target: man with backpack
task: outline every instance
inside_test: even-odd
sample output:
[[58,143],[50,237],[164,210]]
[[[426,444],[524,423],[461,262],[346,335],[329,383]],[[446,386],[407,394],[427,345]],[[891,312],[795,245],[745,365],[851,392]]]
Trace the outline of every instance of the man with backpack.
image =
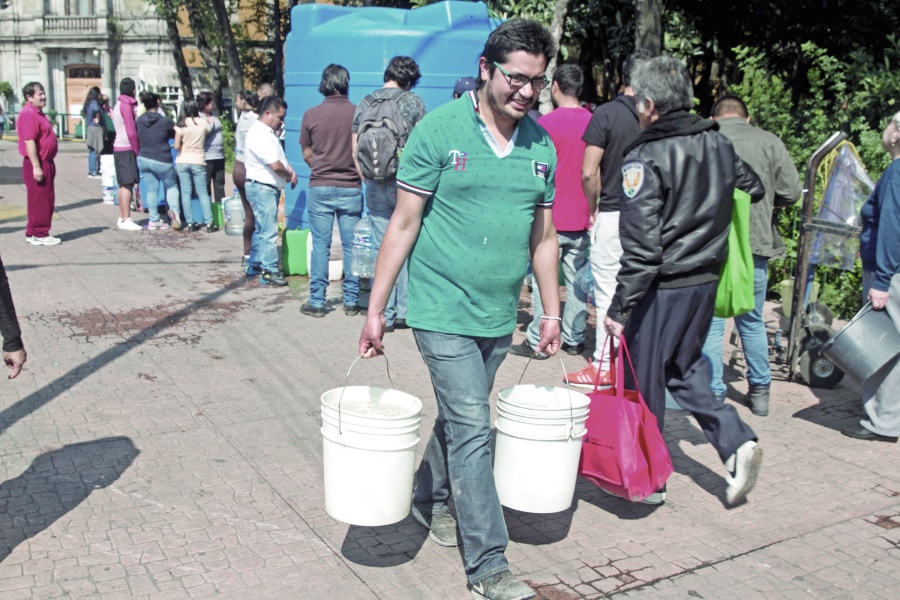
[[[417,84],[421,76],[418,65],[411,57],[397,56],[392,58],[384,74],[384,86],[362,99],[356,108],[352,126],[352,151],[359,175],[365,183],[366,204],[373,231],[375,250],[379,249],[396,204],[396,175],[401,152],[411,130],[424,117],[426,110],[423,100],[410,90]],[[407,287],[407,268],[405,264],[390,295],[385,312],[386,332],[406,327]]]

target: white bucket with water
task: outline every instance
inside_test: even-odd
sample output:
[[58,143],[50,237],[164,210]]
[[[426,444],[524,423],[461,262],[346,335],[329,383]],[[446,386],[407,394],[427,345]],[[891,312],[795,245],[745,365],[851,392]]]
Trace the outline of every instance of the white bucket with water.
[[567,389],[547,386],[518,385],[501,390],[498,409],[496,444],[494,464],[494,477],[501,504],[513,509],[533,513],[551,513],[566,510],[572,504],[581,449],[590,400],[587,396]]
[[418,398],[396,390],[369,386],[351,386],[327,391],[322,396],[325,508],[327,513],[336,519],[353,525],[378,526],[395,523],[407,517],[411,507],[416,447],[419,441],[419,426],[422,404]]

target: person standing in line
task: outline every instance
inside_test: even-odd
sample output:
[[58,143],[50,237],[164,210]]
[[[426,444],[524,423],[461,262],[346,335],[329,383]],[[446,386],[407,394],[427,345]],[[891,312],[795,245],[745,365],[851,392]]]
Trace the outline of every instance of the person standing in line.
[[[409,256],[409,323],[432,380],[438,407],[438,417],[416,478],[412,516],[428,529],[430,540],[447,547],[462,544],[468,587],[474,599],[509,600],[533,598],[534,592],[510,572],[506,553],[508,534],[492,471],[490,396],[496,371],[506,356],[516,324],[517,305],[529,253],[545,309],[537,350],[555,354],[559,346],[558,245],[552,217],[556,152],[547,131],[525,116],[548,82],[544,70],[557,51],[549,30],[533,20],[511,19],[492,31],[479,58],[479,88],[457,101],[448,102],[425,117],[413,131],[399,163],[397,202],[378,257],[366,322],[360,337],[359,353],[366,358],[382,352],[388,299],[395,279]],[[457,511],[459,530],[448,506],[451,495]]]
[[477,90],[477,82],[475,78],[471,77],[461,77],[455,82],[453,93],[453,99],[457,99],[463,96],[466,92]]
[[358,310],[359,278],[351,273],[353,233],[362,213],[363,199],[359,176],[352,155],[351,128],[356,107],[347,98],[350,77],[348,71],[340,65],[329,64],[323,72],[318,91],[325,97],[322,103],[306,111],[301,122],[300,141],[303,157],[311,170],[307,206],[313,243],[310,270],[310,299],[300,307],[301,314],[319,318],[325,315],[325,295],[328,284],[329,258],[335,218],[337,220],[343,251],[344,276],[342,285],[344,314],[348,316],[357,316]]
[[43,110],[46,105],[46,93],[41,83],[31,82],[24,86],[23,95],[25,102],[16,120],[19,153],[23,158],[22,172],[27,194],[27,209],[26,242],[38,246],[51,246],[59,244],[62,240],[49,234],[52,223],[52,217],[55,207],[55,183],[56,168],[54,160],[58,150],[58,140],[52,125]]
[[[891,162],[878,181],[872,193],[861,209],[860,255],[863,272],[863,302],[871,302],[874,310],[886,310],[896,329],[900,320],[900,111],[892,116],[882,135],[882,145],[889,153]],[[867,441],[897,442],[900,432],[900,359],[895,358],[861,384],[864,418],[842,427],[841,432],[845,436]]]
[[147,196],[145,200],[149,215],[148,230],[164,230],[169,228],[168,224],[160,218],[158,207],[159,203],[159,186],[161,181],[165,191],[167,205],[172,209],[177,209],[179,202],[178,182],[173,165],[169,141],[174,138],[174,122],[159,112],[159,95],[145,91],[140,93],[140,100],[146,112],[137,119],[136,125],[140,142],[140,148],[137,163],[146,180]]
[[623,198],[621,169],[624,158],[623,150],[640,134],[640,125],[634,103],[631,81],[635,66],[652,57],[648,50],[639,49],[627,57],[622,66],[623,94],[595,109],[582,139],[586,143],[581,170],[582,189],[591,207],[593,219],[590,235],[591,246],[589,255],[594,286],[594,303],[597,315],[596,344],[593,356],[582,370],[565,374],[564,382],[575,387],[593,388],[596,379],[600,385],[611,385],[614,375],[610,372],[609,351],[605,351],[607,336],[602,325],[602,318],[606,313],[616,290],[616,277],[619,270],[622,251],[619,235],[620,203]]
[[[749,237],[754,266],[754,310],[734,317],[734,324],[739,334],[747,366],[748,392],[741,402],[749,407],[754,415],[767,417],[769,409],[771,374],[768,352],[768,338],[763,317],[763,311],[768,282],[768,261],[784,255],[784,243],[773,220],[773,210],[791,206],[800,198],[802,187],[797,170],[783,142],[776,135],[750,125],[749,111],[743,101],[735,95],[725,95],[717,100],[713,107],[711,117],[719,124],[719,131],[731,141],[738,156],[750,165],[761,179],[765,190],[764,200],[751,204]],[[703,355],[709,363],[712,389],[719,401],[725,401],[727,388],[723,380],[723,362],[722,347],[726,320],[714,316],[703,349]]]
[[124,78],[120,83],[120,93],[111,115],[115,130],[115,139],[113,148],[114,162],[118,187],[119,216],[117,220],[117,228],[121,230],[134,231],[141,231],[142,227],[133,221],[131,215],[131,205],[134,187],[140,180],[136,157],[139,152],[139,140],[135,124],[135,118],[137,102],[135,98],[135,82],[130,78]]
[[260,116],[249,129],[245,142],[246,193],[255,217],[255,229],[251,248],[245,271],[248,276],[259,275],[261,284],[280,286],[288,285],[278,269],[278,256],[277,245],[278,231],[277,216],[279,199],[283,187],[289,181],[293,189],[297,183],[297,176],[286,159],[283,148],[276,134],[283,125],[288,103],[276,96],[268,96],[261,103],[258,110]]
[[272,97],[276,95],[275,89],[269,82],[264,82],[258,86],[257,91],[257,96],[260,103],[267,97]]
[[[190,232],[200,231],[201,224],[196,221],[197,217],[202,217],[209,234],[219,229],[213,229],[209,192],[208,191],[204,147],[206,138],[212,127],[210,122],[200,117],[197,100],[188,99],[183,101],[181,109],[175,129],[175,138],[174,147],[178,152],[175,162],[175,169],[180,185],[182,210],[186,221],[185,229]],[[194,215],[192,205],[192,196],[195,192],[200,202],[202,215]]]
[[[207,179],[207,190],[214,202],[221,203],[224,197],[225,171],[224,139],[221,122],[215,114],[215,98],[212,92],[203,92],[198,95],[198,105],[200,109],[200,116],[208,121],[211,125],[210,131],[206,137],[204,144]],[[213,225],[213,231],[219,231],[218,226]]]
[[100,121],[100,108],[99,99],[101,92],[99,88],[95,86],[90,89],[84,101],[82,113],[86,143],[89,151],[88,161],[89,165],[89,178],[100,178],[100,171],[99,156],[103,146],[103,132]]
[[234,184],[240,196],[244,211],[243,246],[243,252],[241,265],[243,269],[249,257],[253,234],[255,227],[255,222],[252,209],[247,200],[245,187],[246,179],[246,169],[244,163],[244,152],[246,136],[251,126],[258,118],[256,111],[259,101],[258,96],[253,92],[246,90],[239,94],[235,104],[239,111],[241,111],[235,130],[235,159],[232,176]]
[[[766,192],[753,170],[737,156],[729,140],[717,131],[719,124],[689,113],[694,103],[691,79],[683,63],[673,57],[660,57],[641,62],[634,71],[631,83],[643,132],[626,147],[620,220],[620,236],[623,252],[617,279],[618,285],[603,324],[607,333],[617,338],[623,335],[634,362],[637,388],[630,370],[626,370],[626,389],[640,389],[662,432],[665,420],[665,389],[683,409],[691,412],[726,467],[726,502],[732,505],[742,501],[754,486],[761,466],[762,450],[753,431],[741,420],[734,406],[717,401],[710,385],[708,366],[701,350],[710,327],[721,268],[726,259],[735,188],[745,191],[757,202]],[[644,500],[651,505],[665,502],[665,486]]]
[[6,115],[2,106],[0,106],[0,140],[3,139],[7,121]]
[[[417,63],[411,58],[403,56],[392,57],[385,71],[383,87],[363,98],[357,106],[353,119],[352,154],[358,173],[365,185],[365,201],[373,232],[373,246],[377,252],[382,242],[388,224],[397,202],[396,175],[380,180],[367,178],[357,159],[359,130],[364,120],[366,109],[377,100],[395,102],[405,125],[408,134],[426,114],[424,102],[418,95],[410,91],[418,82],[421,76]],[[396,286],[392,292],[385,315],[388,332],[406,327],[408,271],[405,265],[397,280]]]
[[[591,208],[582,189],[581,180],[581,169],[585,146],[582,136],[591,118],[591,113],[581,106],[578,98],[582,90],[584,78],[581,68],[575,64],[562,64],[555,70],[551,87],[551,97],[556,109],[538,119],[538,123],[549,133],[557,153],[556,196],[553,207],[553,217],[560,254],[559,258],[565,281],[566,293],[561,325],[562,335],[562,350],[571,355],[580,355],[584,350],[584,339],[587,315],[587,308],[580,290],[576,291],[575,273],[585,261],[588,245],[588,231],[590,227]],[[510,348],[511,354],[542,360],[548,358],[548,354],[535,351],[540,338],[540,327],[543,314],[539,286],[532,284],[532,320],[527,330],[526,340]]]
[[18,376],[27,360],[27,355],[21,337],[21,332],[17,317],[13,300],[10,289],[6,272],[1,258],[0,260],[0,340],[2,340],[2,350],[4,363],[11,371],[7,379],[13,379]]

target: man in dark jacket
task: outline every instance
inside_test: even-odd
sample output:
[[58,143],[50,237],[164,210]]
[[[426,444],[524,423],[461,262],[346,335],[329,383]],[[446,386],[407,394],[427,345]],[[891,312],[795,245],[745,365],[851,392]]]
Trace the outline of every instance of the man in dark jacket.
[[0,336],[2,343],[3,361],[12,370],[7,378],[12,379],[18,376],[27,359],[27,355],[22,342],[20,329],[4,266],[0,259]]
[[[643,133],[628,146],[622,172],[624,197],[621,204],[620,235],[623,253],[616,292],[603,323],[609,335],[623,336],[634,359],[637,383],[662,430],[665,414],[665,392],[667,388],[681,407],[693,414],[726,467],[726,499],[729,504],[739,503],[754,486],[763,456],[753,431],[742,422],[733,406],[717,402],[711,388],[708,367],[701,353],[713,314],[720,269],[727,255],[734,187],[742,189],[757,201],[765,195],[762,183],[750,167],[737,157],[729,140],[718,132],[718,124],[687,112],[692,108],[692,85],[687,71],[678,60],[664,56],[640,63],[631,80]],[[653,503],[665,501],[664,488],[648,499]],[[635,384],[626,370],[626,387]]]

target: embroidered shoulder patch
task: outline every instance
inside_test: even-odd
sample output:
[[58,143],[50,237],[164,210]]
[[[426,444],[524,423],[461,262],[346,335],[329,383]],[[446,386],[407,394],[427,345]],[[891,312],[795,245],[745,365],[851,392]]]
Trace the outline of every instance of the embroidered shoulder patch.
[[634,198],[640,190],[644,181],[644,167],[642,163],[638,162],[632,162],[623,166],[622,170],[623,182],[623,192],[629,199]]

